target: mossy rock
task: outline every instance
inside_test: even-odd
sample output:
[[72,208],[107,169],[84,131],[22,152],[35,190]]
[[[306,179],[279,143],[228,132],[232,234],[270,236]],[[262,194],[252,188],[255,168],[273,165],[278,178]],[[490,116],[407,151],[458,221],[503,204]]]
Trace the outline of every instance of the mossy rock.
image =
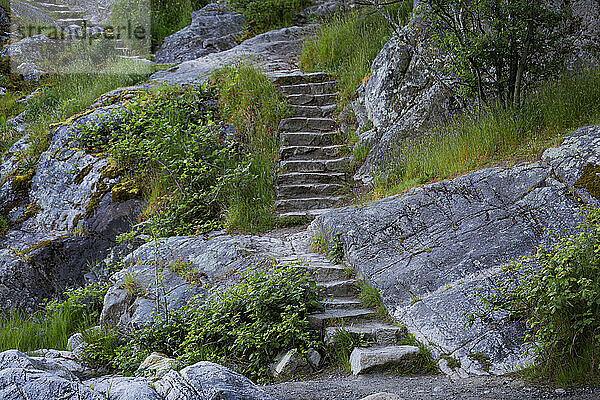
[[27,173],[23,175],[18,175],[14,176],[11,182],[12,187],[15,192],[27,191],[30,188],[32,179],[35,173],[34,169],[29,169]]
[[581,175],[577,181],[575,182],[574,187],[586,190],[590,195],[596,199],[600,200],[600,167],[592,164],[588,164],[581,169]]
[[111,191],[112,199],[113,202],[122,202],[136,198],[140,197],[142,193],[142,190],[135,181],[131,180],[125,180],[120,182],[113,187]]

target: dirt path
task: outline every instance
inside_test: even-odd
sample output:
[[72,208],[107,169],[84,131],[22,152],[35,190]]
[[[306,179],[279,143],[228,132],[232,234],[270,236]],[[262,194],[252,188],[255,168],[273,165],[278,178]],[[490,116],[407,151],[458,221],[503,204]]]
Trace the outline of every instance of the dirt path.
[[569,389],[565,390],[538,386],[510,377],[473,377],[453,382],[443,375],[416,377],[409,377],[386,374],[373,374],[356,377],[352,376],[330,375],[324,376],[311,380],[299,382],[288,382],[265,386],[264,390],[280,400],[358,400],[375,393],[384,392],[397,394],[403,399],[411,400],[430,399],[458,399],[465,400],[488,399],[505,399],[509,400],[524,399],[567,399],[590,400],[600,399],[600,389]]

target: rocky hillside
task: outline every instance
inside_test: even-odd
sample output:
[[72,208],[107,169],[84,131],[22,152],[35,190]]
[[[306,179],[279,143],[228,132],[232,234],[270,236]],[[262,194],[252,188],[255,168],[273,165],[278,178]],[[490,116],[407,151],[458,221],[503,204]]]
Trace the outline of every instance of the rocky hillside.
[[[535,363],[527,321],[497,307],[491,313],[482,300],[523,278],[506,266],[518,262],[532,271],[544,270],[536,254],[583,232],[584,212],[598,206],[599,126],[552,125],[552,136],[539,139],[529,130],[521,138],[545,149],[539,156],[517,147],[512,158],[447,179],[432,174],[410,183],[411,189],[376,201],[361,202],[360,195],[374,189],[368,184],[385,178],[383,171],[440,132],[439,127],[477,107],[462,102],[459,78],[442,70],[454,55],[438,50],[423,1],[415,1],[408,23],[381,48],[349,102],[334,91],[343,83],[333,70],[304,72],[297,65],[308,43],[317,43],[335,12],[346,13],[358,6],[342,1],[299,2],[283,10],[288,27],[251,18],[254,11],[235,3],[211,3],[189,13],[188,27],[144,42],[144,49],[126,40],[101,42],[110,52],[90,50],[84,64],[102,70],[73,73],[72,50],[82,29],[73,20],[90,20],[101,35],[119,2],[53,1],[41,4],[15,2],[1,55],[12,68],[3,72],[0,129],[3,151],[0,163],[0,296],[3,318],[0,360],[0,397],[10,399],[82,398],[87,399],[273,399],[247,378],[264,381],[304,378],[339,370],[356,375],[391,369],[404,374],[441,372],[454,379],[477,375],[503,375]],[[567,3],[575,32],[565,40],[572,44],[564,77],[595,69],[600,6],[591,0]],[[70,33],[62,43],[44,33],[21,39],[16,21],[30,19],[51,23]],[[33,326],[38,339],[52,336],[58,324],[57,341],[34,341],[57,349],[25,348],[25,340],[10,341],[20,327]],[[100,293],[104,300],[94,305],[90,293]],[[364,161],[354,150],[363,147]]]

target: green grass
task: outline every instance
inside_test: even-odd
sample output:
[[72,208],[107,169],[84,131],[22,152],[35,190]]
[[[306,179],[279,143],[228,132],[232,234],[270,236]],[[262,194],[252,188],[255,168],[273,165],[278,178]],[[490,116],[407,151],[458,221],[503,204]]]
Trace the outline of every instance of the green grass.
[[73,333],[82,331],[90,327],[98,324],[100,314],[107,285],[91,285],[84,288],[67,290],[65,300],[59,300],[48,303],[44,309],[32,316],[28,316],[16,311],[6,316],[0,317],[0,351],[15,349],[25,352],[46,348],[59,349],[65,349],[68,339]]
[[236,185],[236,189],[230,194],[229,205],[225,218],[225,225],[229,231],[239,230],[247,232],[263,231],[272,228],[275,222],[274,215],[274,205],[275,195],[273,185],[276,164],[278,160],[279,144],[277,129],[280,120],[290,114],[283,98],[277,91],[272,83],[261,71],[247,63],[239,63],[214,72],[211,83],[216,87],[221,115],[235,126],[238,139],[242,142],[250,156],[249,170],[251,179],[243,179]]
[[359,297],[363,306],[370,308],[376,309],[378,317],[384,319],[389,319],[390,317],[378,291],[375,286],[365,281],[361,280],[359,282]]
[[[347,104],[363,80],[368,76],[372,62],[388,40],[392,37],[393,31],[382,16],[369,9],[361,9],[361,10],[346,14],[338,15],[320,27],[314,36],[304,44],[299,61],[301,67],[310,72],[323,71],[328,72],[339,82],[339,104],[342,108]],[[402,3],[399,9],[394,9],[391,13],[399,15],[401,24],[408,20],[412,10],[412,0]]]
[[433,181],[452,177],[505,160],[536,159],[542,150],[560,142],[565,133],[580,127],[600,123],[600,68],[583,73],[566,75],[555,82],[544,85],[537,95],[530,97],[520,108],[502,109],[485,109],[456,116],[445,125],[437,128],[429,138],[399,145],[395,153],[390,154],[386,168],[376,172],[369,199],[377,199],[401,192],[411,187]]

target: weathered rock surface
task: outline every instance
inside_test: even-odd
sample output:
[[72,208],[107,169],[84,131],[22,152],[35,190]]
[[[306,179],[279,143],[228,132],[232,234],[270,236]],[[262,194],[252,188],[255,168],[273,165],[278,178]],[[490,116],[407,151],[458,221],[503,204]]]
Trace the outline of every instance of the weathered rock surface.
[[176,33],[166,38],[155,54],[155,62],[171,64],[192,60],[211,53],[220,52],[230,49],[238,44],[237,40],[243,29],[245,18],[242,14],[235,13],[228,10],[222,5],[211,3],[200,10],[193,12],[191,25]]
[[136,375],[139,376],[145,377],[152,380],[156,380],[161,378],[168,372],[176,368],[180,364],[175,360],[170,358],[162,354],[155,352],[151,354],[141,363],[136,372]]
[[286,251],[283,241],[273,238],[250,236],[232,236],[224,235],[209,239],[192,236],[166,238],[144,244],[123,259],[125,269],[118,272],[111,278],[113,284],[107,293],[101,317],[101,323],[106,326],[116,327],[120,332],[141,327],[157,309],[159,304],[166,305],[171,310],[186,304],[192,297],[204,295],[209,287],[223,287],[234,283],[239,277],[238,272],[263,265],[271,265],[271,253]]
[[318,370],[321,360],[321,356],[315,349],[309,349],[307,354],[304,356],[297,351],[297,349],[292,349],[288,351],[280,353],[276,358],[271,366],[271,373],[276,377],[289,377],[296,376],[299,374],[312,372]]
[[389,198],[364,205],[339,209],[318,217],[311,228],[327,235],[339,234],[348,262],[356,267],[360,274],[377,287],[388,310],[398,319],[423,343],[430,343],[437,354],[448,354],[462,362],[458,372],[487,373],[487,368],[469,356],[479,352],[490,359],[489,373],[505,373],[527,360],[520,334],[524,328],[515,322],[506,322],[504,314],[491,315],[495,322],[490,324],[476,323],[471,327],[466,327],[467,315],[482,308],[478,298],[501,280],[510,278],[500,273],[501,267],[521,257],[530,256],[537,246],[551,242],[549,228],[562,232],[573,231],[580,220],[578,212],[582,203],[572,195],[573,189],[583,200],[596,201],[588,191],[576,184],[587,164],[600,165],[600,126],[583,128],[567,136],[561,146],[545,151],[541,161],[507,168],[488,168],[450,180],[429,184]]
[[208,362],[201,362],[178,371],[169,371],[164,378],[154,383],[145,378],[139,377],[106,376],[82,381],[68,369],[78,364],[74,361],[65,368],[64,360],[72,353],[46,349],[43,357],[30,357],[14,349],[0,353],[0,398],[8,400],[38,400],[61,399],[102,400],[210,400],[216,399],[247,400],[275,400],[246,378],[220,365]]
[[0,169],[2,184],[0,188],[0,213],[9,223],[8,229],[0,238],[0,296],[3,311],[20,308],[26,311],[35,310],[42,299],[55,297],[68,286],[83,284],[83,273],[88,264],[101,259],[112,244],[116,235],[128,229],[130,220],[138,211],[140,203],[137,199],[115,204],[112,200],[110,190],[119,180],[119,176],[106,159],[90,155],[73,147],[72,137],[79,129],[79,125],[92,124],[99,118],[114,109],[117,105],[108,105],[94,110],[66,124],[52,130],[49,149],[42,153],[36,165],[24,171],[17,154],[29,146],[27,137],[18,142],[3,156]]
[[241,59],[254,63],[267,71],[292,70],[296,69],[294,64],[296,56],[300,50],[303,38],[313,30],[314,26],[305,26],[303,27],[293,27],[270,31],[247,40],[229,50],[217,53],[212,53],[194,60],[188,61],[164,71],[157,72],[151,76],[152,80],[174,83],[187,83],[200,82],[206,80],[211,72],[220,67],[233,64]]

